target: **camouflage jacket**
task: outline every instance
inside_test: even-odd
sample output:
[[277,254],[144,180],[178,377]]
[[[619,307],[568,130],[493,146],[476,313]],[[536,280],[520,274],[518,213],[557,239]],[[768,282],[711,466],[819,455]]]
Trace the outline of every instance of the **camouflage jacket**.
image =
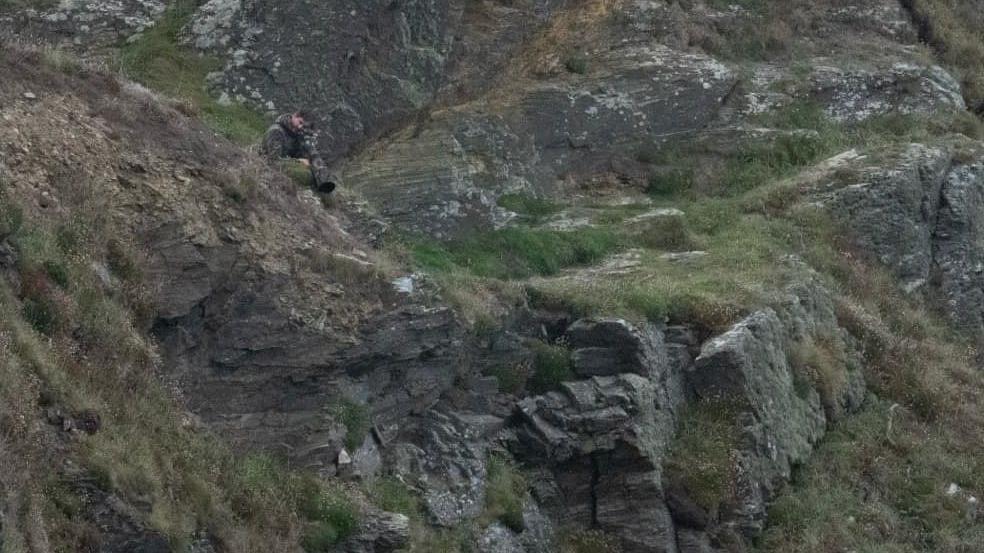
[[320,158],[316,150],[311,143],[307,135],[303,133],[296,133],[290,129],[290,114],[286,114],[279,117],[273,125],[267,130],[260,147],[260,154],[273,161],[285,158],[301,158],[308,159],[313,161]]
[[322,189],[330,183],[330,189],[334,189],[335,185],[339,182],[338,176],[330,171],[312,143],[308,135],[301,133],[296,133],[290,129],[290,114],[286,114],[279,117],[276,121],[267,131],[260,146],[260,154],[274,162],[288,158],[301,158],[310,160],[310,169],[316,186]]

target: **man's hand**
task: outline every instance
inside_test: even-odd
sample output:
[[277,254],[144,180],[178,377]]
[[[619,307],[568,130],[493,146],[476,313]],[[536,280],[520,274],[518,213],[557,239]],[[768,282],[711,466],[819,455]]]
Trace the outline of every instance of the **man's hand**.
[[303,165],[306,167],[310,167],[311,164],[310,160],[303,158],[299,158],[298,161]]

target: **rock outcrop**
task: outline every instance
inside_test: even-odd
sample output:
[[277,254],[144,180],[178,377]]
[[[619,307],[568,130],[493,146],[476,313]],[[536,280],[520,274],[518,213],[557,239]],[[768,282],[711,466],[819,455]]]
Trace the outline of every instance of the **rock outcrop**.
[[69,0],[58,2],[38,2],[36,8],[29,8],[9,13],[0,13],[0,34],[14,34],[22,38],[38,38],[84,55],[104,55],[109,50],[128,40],[132,39],[155,24],[164,13],[168,2],[159,0]]
[[817,198],[843,226],[861,251],[891,270],[908,293],[923,293],[938,301],[938,305],[957,326],[972,336],[984,336],[984,315],[980,308],[984,295],[984,251],[979,245],[984,206],[980,190],[984,183],[984,156],[978,147],[958,138],[953,145],[931,146],[913,144],[888,160],[855,168],[858,176],[817,191]]
[[512,81],[478,101],[453,109],[433,114],[424,126],[405,130],[348,164],[344,178],[376,205],[382,214],[402,227],[440,237],[452,237],[472,229],[503,226],[513,215],[497,206],[498,197],[511,191],[539,195],[560,191],[565,181],[584,182],[607,175],[626,163],[632,164],[635,151],[664,137],[695,132],[710,123],[736,81],[730,70],[707,56],[679,53],[641,38],[623,40],[618,46],[599,53],[584,74],[561,73],[533,80],[526,76],[515,77],[529,81],[522,88]]
[[[830,409],[793,361],[796,344],[817,332],[833,332],[845,356],[857,356],[846,333],[838,327],[831,298],[811,272],[794,259],[789,263],[803,272],[786,293],[778,309],[755,312],[725,332],[702,343],[695,359],[691,353],[696,345],[693,331],[676,327],[664,332],[652,326],[640,328],[620,320],[579,320],[568,327],[565,339],[573,351],[575,372],[588,379],[563,383],[559,390],[520,401],[512,419],[511,449],[520,461],[538,470],[533,493],[538,502],[561,526],[601,529],[619,538],[625,552],[706,552],[737,536],[755,536],[762,530],[769,499],[790,479],[792,467],[805,461],[826,429],[828,422],[860,407],[865,387],[858,369],[848,369]],[[711,404],[727,404],[733,411],[739,445],[732,455],[735,497],[710,511],[694,502],[686,489],[663,471],[681,418],[688,410]]]

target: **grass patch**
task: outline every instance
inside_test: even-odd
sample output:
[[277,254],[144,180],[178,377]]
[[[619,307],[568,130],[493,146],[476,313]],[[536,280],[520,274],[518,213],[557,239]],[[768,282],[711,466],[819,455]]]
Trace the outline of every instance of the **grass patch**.
[[561,207],[556,203],[547,199],[540,198],[526,194],[506,194],[499,197],[496,204],[505,209],[516,213],[528,219],[532,222],[538,222],[560,211]]
[[[759,551],[796,551],[806,553],[824,553],[828,551],[931,551],[948,552],[975,551],[984,541],[984,527],[967,518],[967,494],[979,494],[984,486],[981,460],[949,429],[917,422],[889,402],[872,399],[860,413],[835,425],[809,461],[799,471],[793,486],[775,500],[769,511],[770,523],[760,541]],[[965,494],[949,496],[944,492],[952,482],[966,490]]]
[[629,236],[633,243],[647,248],[665,251],[683,251],[696,249],[696,242],[693,238],[687,225],[685,216],[677,215],[662,215],[650,218],[630,229]]
[[303,519],[301,546],[310,553],[330,552],[333,546],[353,534],[358,527],[360,516],[359,509],[352,496],[354,492],[337,485],[330,485],[311,475],[288,471],[280,461],[266,454],[246,456],[236,466],[231,487],[235,490],[234,503],[242,516],[263,521],[264,525],[275,526],[277,516],[291,516],[294,512]]
[[682,168],[674,168],[655,173],[649,177],[646,190],[647,193],[654,197],[675,196],[690,192],[693,188],[695,179],[696,178],[694,169],[687,167]]
[[558,389],[563,382],[574,379],[572,354],[570,350],[562,346],[546,344],[541,342],[533,343],[532,349],[534,353],[533,372],[528,384],[529,390],[535,394],[541,394]]
[[700,324],[712,329],[721,329],[734,322],[754,306],[766,304],[772,291],[780,288],[789,278],[779,260],[789,251],[793,230],[760,215],[743,213],[736,199],[709,199],[679,204],[686,213],[693,247],[707,254],[688,261],[676,261],[654,251],[642,252],[637,270],[624,274],[617,274],[597,279],[536,279],[528,289],[534,304],[569,310],[577,316],[619,316],[634,320],[677,321]]
[[523,519],[523,506],[527,492],[527,486],[525,478],[511,461],[499,454],[491,454],[487,460],[487,476],[485,509],[482,518],[489,522],[498,521],[515,532],[520,533],[526,528]]
[[622,549],[617,539],[599,530],[569,529],[558,533],[554,550],[569,553],[621,553]]
[[530,377],[531,369],[528,363],[518,363],[511,365],[495,365],[486,370],[486,375],[494,377],[497,382],[499,390],[505,392],[517,395],[523,391]]
[[586,56],[579,54],[573,54],[564,60],[564,67],[570,73],[583,75],[587,72],[588,62]]
[[144,32],[138,40],[123,47],[120,59],[123,72],[130,78],[150,88],[172,97],[189,102],[199,113],[202,120],[218,133],[237,143],[245,145],[256,143],[265,131],[267,124],[263,116],[242,104],[222,105],[208,94],[205,87],[207,74],[222,69],[222,62],[217,58],[201,55],[186,47],[180,45],[180,33],[198,7],[196,0],[179,0],[170,4],[161,19],[152,27]]
[[546,276],[556,274],[565,267],[589,264],[623,248],[624,244],[619,235],[609,229],[592,228],[569,232],[521,228],[509,228],[477,234],[446,243],[420,242],[411,248],[414,259],[419,266],[429,271],[448,272],[460,269],[477,276],[504,279],[526,278],[535,275]]
[[682,486],[693,500],[710,512],[715,512],[720,504],[734,497],[736,472],[734,454],[738,450],[741,431],[736,420],[739,410],[727,400],[704,400],[690,406],[681,417],[675,438],[665,465],[667,477]]
[[370,486],[369,491],[375,505],[385,511],[403,514],[411,518],[420,517],[421,504],[416,492],[405,483],[391,475],[376,479]]
[[904,4],[912,11],[917,21],[921,25],[924,38],[930,42],[945,65],[955,72],[961,83],[964,95],[970,108],[980,115],[984,115],[984,12],[978,2],[956,2],[948,0],[905,0]]
[[372,423],[370,411],[366,405],[344,398],[333,401],[329,408],[329,414],[338,422],[344,425],[346,429],[345,445],[350,451],[354,451],[362,445],[371,428]]
[[789,353],[789,361],[794,373],[809,382],[810,388],[817,390],[825,410],[829,418],[835,418],[841,411],[839,400],[848,383],[848,362],[845,352],[845,347],[840,338],[826,334],[817,336],[807,336],[791,346]]

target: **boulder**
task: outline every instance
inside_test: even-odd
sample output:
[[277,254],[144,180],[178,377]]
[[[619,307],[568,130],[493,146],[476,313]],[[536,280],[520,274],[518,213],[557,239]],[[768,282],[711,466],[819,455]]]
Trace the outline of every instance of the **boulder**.
[[0,14],[0,34],[9,33],[24,37],[39,37],[46,41],[85,55],[91,54],[102,55],[134,36],[153,26],[164,13],[167,2],[160,0],[88,0],[54,2],[52,7],[39,9],[21,9],[8,14]]
[[647,325],[640,329],[624,320],[618,319],[607,319],[593,320],[583,319],[575,322],[568,328],[566,336],[568,345],[573,351],[573,370],[580,377],[609,376],[625,373],[635,373],[648,379],[667,372],[668,366],[662,333],[652,325]]
[[410,520],[406,515],[387,512],[376,509],[371,509],[363,514],[359,527],[354,536],[350,537],[338,546],[338,552],[343,553],[392,553],[408,545],[410,538]]
[[972,336],[984,336],[984,311],[979,307],[984,299],[984,249],[981,245],[984,220],[984,152],[979,145],[956,139],[956,147],[965,151],[958,157],[951,145],[931,146],[913,144],[897,155],[863,170],[857,179],[846,185],[820,192],[817,196],[862,252],[890,269],[901,282],[902,289],[910,293],[922,293],[936,301],[941,309],[957,327]]
[[805,461],[812,452],[812,446],[824,433],[826,421],[817,391],[810,389],[804,398],[798,395],[784,348],[787,342],[782,323],[773,310],[767,309],[752,314],[724,333],[706,342],[696,362],[696,370],[689,376],[700,400],[726,401],[739,409],[743,445],[738,462],[738,504],[732,512],[723,514],[723,518],[740,527],[743,533],[754,534],[761,530],[766,512],[766,501],[790,477],[792,467]]
[[589,380],[564,383],[559,391],[523,400],[517,407],[515,415],[516,435],[511,447],[521,461],[547,468],[533,487],[543,508],[557,520],[583,528],[597,527],[617,536],[626,552],[675,552],[674,528],[668,510],[662,500],[661,477],[662,457],[673,434],[673,414],[657,407],[653,382],[632,372],[615,376],[593,377]]
[[949,170],[951,155],[947,149],[912,144],[892,163],[865,170],[858,180],[820,195],[820,199],[832,216],[839,222],[863,252],[892,269],[904,289],[912,291],[919,289],[928,282],[933,262],[933,243],[944,177]]
[[408,422],[398,443],[393,444],[386,453],[386,459],[397,473],[420,489],[425,507],[432,523],[445,527],[453,527],[479,515],[484,507],[487,453],[492,438],[503,426],[503,419],[491,416],[432,409],[421,417]]

